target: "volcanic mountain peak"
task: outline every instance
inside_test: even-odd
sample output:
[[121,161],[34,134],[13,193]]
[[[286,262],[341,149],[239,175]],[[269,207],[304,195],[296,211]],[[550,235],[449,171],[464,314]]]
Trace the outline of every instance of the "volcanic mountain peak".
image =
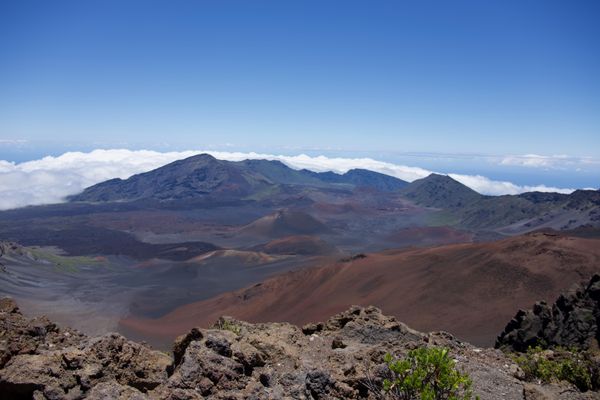
[[211,155],[206,153],[202,153],[195,155],[191,156],[184,159],[177,160],[171,163],[159,168],[159,169],[167,166],[184,165],[194,165],[192,164],[200,165],[204,165],[212,163],[217,163],[220,161]]
[[355,186],[364,186],[386,191],[392,191],[404,186],[405,182],[394,177],[365,170],[353,170],[343,175],[332,173],[322,173],[292,169],[280,161],[274,160],[247,160],[236,162],[219,160],[208,154],[200,154],[185,159],[176,161],[151,171],[135,175],[125,180],[119,179],[112,179],[87,188],[81,194],[69,197],[71,201],[88,201],[95,202],[118,201],[128,201],[144,199],[169,200],[187,199],[203,196],[216,196],[228,198],[246,198],[279,185],[309,186],[323,188],[339,188],[338,184],[344,184],[351,188]]
[[309,235],[323,233],[329,233],[330,229],[320,221],[305,212],[293,210],[283,209],[263,217],[243,227],[240,232],[247,235],[256,235],[274,238],[278,238],[293,235]]
[[461,183],[448,176],[433,173],[426,177],[414,181],[401,191],[406,197],[422,205],[430,207],[451,208],[464,206],[475,202],[483,197],[483,196]]
[[182,160],[178,160],[157,169],[148,172],[135,175],[125,180],[111,180],[86,188],[83,193],[70,197],[71,201],[104,201],[135,200],[149,198],[161,200],[187,198],[219,192],[223,194],[237,195],[246,194],[256,186],[264,185],[260,177],[253,177],[228,162],[218,160],[207,154],[200,154]]
[[227,164],[219,160],[208,154],[198,154],[184,159],[178,160],[148,172],[135,175],[128,179],[140,177],[156,177],[160,179],[181,179],[186,177],[199,171],[204,171],[224,169]]
[[413,181],[410,186],[413,187],[435,187],[462,191],[472,193],[478,193],[473,190],[449,176],[433,173],[424,178],[417,180]]

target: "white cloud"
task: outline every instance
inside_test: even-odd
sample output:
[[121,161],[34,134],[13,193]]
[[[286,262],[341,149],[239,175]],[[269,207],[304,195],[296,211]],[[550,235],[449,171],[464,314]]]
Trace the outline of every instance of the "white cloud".
[[351,169],[356,168],[366,169],[383,173],[400,178],[407,181],[411,181],[425,177],[432,172],[422,168],[399,165],[375,160],[368,158],[334,158],[322,156],[313,157],[303,154],[295,156],[287,156],[253,153],[244,153],[220,152],[208,151],[216,158],[233,161],[238,161],[246,159],[259,159],[278,160],[295,169],[308,169],[319,172],[328,171],[333,171],[339,173],[344,173]]
[[[0,159],[0,209],[7,209],[31,205],[48,204],[64,201],[66,196],[78,193],[86,187],[108,179],[119,177],[124,179],[134,174],[149,171],[173,161],[197,154],[204,151],[160,152],[143,150],[135,151],[120,149],[111,150],[95,150],[89,153],[71,152],[55,157],[48,156],[41,159],[17,164]],[[279,160],[293,168],[299,169],[304,168],[316,171],[331,171],[343,173],[353,168],[361,168],[376,171],[410,181],[425,177],[433,172],[422,168],[400,165],[374,160],[370,158],[333,158],[322,156],[312,157],[307,155],[287,156],[267,154],[232,152],[206,151],[217,158],[232,161],[248,159],[262,159]],[[520,186],[509,182],[497,181],[481,176],[449,174],[455,179],[481,193],[494,195],[507,194],[515,194],[534,190],[568,193],[574,190],[540,186]]]
[[21,145],[27,143],[28,141],[24,139],[0,139],[0,145],[12,146],[13,145]]
[[533,154],[526,154],[524,155],[511,155],[503,157],[499,160],[499,164],[509,166],[550,169],[573,169],[579,166],[600,165],[600,160],[590,157],[574,157],[566,155],[554,155],[548,156]]
[[480,193],[491,195],[517,194],[525,192],[537,191],[540,192],[555,192],[568,194],[574,191],[573,189],[550,187],[544,185],[530,186],[522,186],[509,182],[492,180],[486,177],[478,175],[447,174],[452,178],[477,191]]

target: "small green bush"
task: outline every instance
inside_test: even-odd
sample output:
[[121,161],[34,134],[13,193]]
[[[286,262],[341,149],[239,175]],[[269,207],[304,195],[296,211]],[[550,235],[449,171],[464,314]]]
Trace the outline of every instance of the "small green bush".
[[565,381],[575,385],[580,391],[596,390],[600,388],[600,381],[598,377],[598,364],[590,353],[573,350],[569,351],[561,348],[557,348],[550,351],[545,351],[542,347],[538,346],[534,348],[530,347],[526,353],[513,356],[513,358],[523,371],[526,380],[532,381],[537,380],[547,383]]
[[227,330],[232,332],[238,335],[241,333],[241,327],[233,322],[229,320],[225,319],[220,319],[217,323],[216,325],[217,329],[222,330]]
[[395,359],[388,353],[384,359],[389,369],[390,377],[384,380],[383,389],[387,398],[406,400],[467,400],[472,398],[472,381],[468,375],[462,373],[456,369],[454,360],[450,358],[448,349],[433,347],[429,348],[420,348],[410,351],[405,359]]

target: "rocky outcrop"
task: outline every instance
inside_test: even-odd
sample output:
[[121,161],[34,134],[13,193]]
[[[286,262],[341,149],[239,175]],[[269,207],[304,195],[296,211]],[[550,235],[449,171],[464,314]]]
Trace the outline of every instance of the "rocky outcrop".
[[540,346],[544,348],[550,348],[558,346],[567,348],[590,349],[597,349],[600,338],[600,275],[595,274],[587,284],[577,285],[567,292],[559,296],[555,303],[551,306],[544,302],[537,302],[530,311],[519,310],[515,316],[508,324],[496,342],[496,347],[521,352],[526,351],[528,347]]
[[167,378],[167,368],[171,363],[171,357],[161,352],[153,351],[142,345],[129,341],[117,334],[109,334],[95,338],[89,338],[76,331],[69,329],[61,329],[43,317],[29,320],[22,316],[16,304],[11,299],[1,299],[0,305],[0,392],[6,399],[79,399],[85,396],[89,398],[119,398],[118,393],[123,393],[124,398],[132,398],[131,393],[142,394],[162,384]]
[[72,330],[59,328],[45,318],[25,319],[12,300],[0,300],[0,347],[2,358],[0,366],[0,398],[48,400],[63,399],[143,399],[166,400],[221,399],[382,399],[376,392],[388,370],[383,361],[385,353],[402,356],[412,349],[423,346],[442,346],[448,348],[460,369],[472,377],[476,394],[485,400],[539,398],[545,393],[558,393],[555,398],[575,399],[594,398],[570,388],[537,385],[520,381],[518,367],[499,350],[477,348],[457,340],[446,332],[424,333],[415,331],[373,307],[353,307],[322,323],[311,324],[301,328],[285,323],[252,324],[223,317],[210,329],[194,329],[176,340],[172,357],[128,340],[117,334],[109,334],[96,338],[90,338]]

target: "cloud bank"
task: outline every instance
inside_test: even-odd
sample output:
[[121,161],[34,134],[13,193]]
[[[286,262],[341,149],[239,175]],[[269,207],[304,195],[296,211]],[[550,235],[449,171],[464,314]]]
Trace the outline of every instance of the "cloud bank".
[[502,158],[499,163],[506,166],[513,166],[533,168],[552,169],[571,169],[583,166],[593,166],[600,165],[600,160],[590,157],[574,157],[566,155],[551,155],[549,156],[533,154],[526,154],[524,155],[510,155]]
[[[369,158],[337,158],[321,156],[313,157],[306,155],[289,156],[254,153],[206,151],[160,152],[144,150],[136,151],[121,149],[97,150],[88,153],[78,152],[69,152],[57,157],[48,156],[41,159],[20,163],[16,163],[0,160],[0,206],[2,210],[26,206],[56,203],[62,202],[68,196],[81,192],[84,188],[111,178],[119,178],[126,179],[132,175],[154,169],[173,161],[201,153],[208,153],[219,159],[234,161],[249,159],[261,159],[278,160],[295,169],[304,168],[319,172],[328,171],[343,173],[353,168],[362,168],[394,176],[407,181],[423,178],[433,172],[423,168],[400,165],[379,161]],[[521,186],[508,182],[492,180],[483,176],[454,174],[450,173],[451,177],[481,193],[490,195],[515,194],[530,191],[537,191],[569,193],[575,190],[543,186]]]

